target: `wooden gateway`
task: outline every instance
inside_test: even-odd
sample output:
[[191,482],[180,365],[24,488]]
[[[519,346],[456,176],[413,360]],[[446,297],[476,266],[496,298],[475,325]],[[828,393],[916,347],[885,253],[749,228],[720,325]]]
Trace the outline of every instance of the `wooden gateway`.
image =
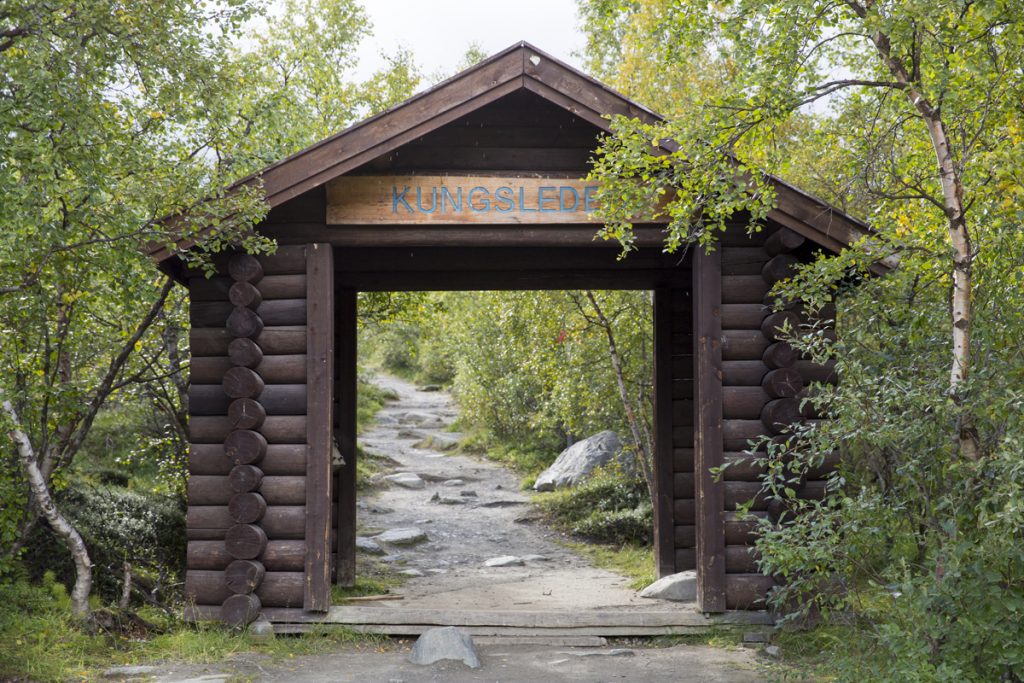
[[[594,239],[593,185],[583,182],[597,137],[609,129],[607,115],[622,114],[653,122],[657,115],[529,45],[522,42],[421,94],[261,171],[270,213],[257,229],[280,244],[273,256],[225,255],[213,279],[185,269],[168,251],[157,247],[151,256],[188,287],[191,299],[190,478],[188,489],[186,589],[196,617],[246,624],[261,612],[273,621],[308,620],[329,609],[331,583],[351,584],[355,573],[355,485],[356,297],[357,291],[503,289],[642,289],[654,291],[656,461],[655,542],[658,574],[697,568],[699,608],[706,612],[760,608],[773,579],[759,574],[751,551],[752,523],[736,518],[736,507],[754,497],[753,515],[769,515],[766,502],[757,498],[759,471],[749,466],[727,468],[724,482],[716,480],[710,469],[741,457],[748,441],[801,417],[797,394],[811,381],[834,381],[830,369],[802,360],[778,337],[777,326],[793,313],[771,314],[764,301],[769,287],[818,250],[837,251],[867,233],[866,226],[780,181],[774,182],[779,202],[760,232],[749,238],[741,221],[723,235],[716,251],[691,250],[683,257],[662,253],[663,227],[637,225],[639,250],[620,262],[618,245]],[[803,486],[805,496],[821,495],[824,484],[811,480]]]

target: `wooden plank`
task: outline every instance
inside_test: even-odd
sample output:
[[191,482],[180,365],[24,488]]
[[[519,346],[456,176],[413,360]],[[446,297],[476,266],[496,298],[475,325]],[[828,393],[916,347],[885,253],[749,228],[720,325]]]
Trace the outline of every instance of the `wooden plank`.
[[543,148],[515,146],[515,140],[508,140],[501,146],[470,146],[464,142],[443,148],[443,152],[434,146],[412,145],[403,147],[376,158],[361,168],[360,173],[384,174],[409,173],[435,173],[457,168],[460,172],[486,172],[501,168],[504,173],[515,171],[543,174],[547,176],[571,174],[577,178],[586,174],[592,153],[588,147],[567,147],[559,145]]
[[721,253],[697,249],[694,255],[695,363],[697,414],[694,449],[697,510],[697,596],[699,608],[704,612],[721,612],[725,610],[725,536],[723,524],[724,496],[722,482],[717,481],[712,469],[722,465],[722,337],[721,318],[722,292]]
[[306,438],[310,448],[307,459],[306,486],[306,539],[307,548],[303,606],[305,610],[323,612],[330,608],[332,467],[334,356],[334,275],[332,246],[324,244],[311,244],[306,246],[307,302],[307,383],[309,394]]
[[335,321],[336,356],[337,360],[334,400],[335,439],[346,464],[338,471],[337,510],[337,562],[334,581],[340,586],[354,586],[356,575],[356,506],[357,460],[356,437],[357,377],[357,293],[353,290],[341,290],[336,292]]
[[654,291],[654,410],[654,533],[656,574],[659,578],[676,572],[675,559],[675,545],[672,530],[676,522],[673,518],[673,455],[672,434],[673,424],[671,338],[672,303],[677,291],[662,288]]

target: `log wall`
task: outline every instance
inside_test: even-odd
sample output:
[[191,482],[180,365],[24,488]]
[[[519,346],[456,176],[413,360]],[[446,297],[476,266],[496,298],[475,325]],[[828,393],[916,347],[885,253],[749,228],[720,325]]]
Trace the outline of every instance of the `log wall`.
[[197,607],[218,608],[222,620],[240,627],[255,619],[263,607],[300,607],[312,611],[329,607],[330,542],[331,396],[333,380],[333,311],[331,247],[322,245],[283,246],[273,255],[232,254],[218,260],[217,276],[209,279],[198,273],[190,273],[192,368],[189,394],[190,438],[187,532],[188,536],[186,594]]

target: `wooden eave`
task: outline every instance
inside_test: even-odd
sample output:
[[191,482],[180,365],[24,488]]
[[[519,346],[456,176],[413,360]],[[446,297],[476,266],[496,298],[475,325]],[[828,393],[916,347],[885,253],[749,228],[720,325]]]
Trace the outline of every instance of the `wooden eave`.
[[[261,182],[271,209],[450,123],[513,92],[525,90],[559,106],[606,132],[610,132],[610,116],[622,115],[654,124],[663,118],[585,74],[525,42],[520,42],[386,111],[359,122],[234,184],[234,188]],[[772,176],[779,202],[768,218],[800,234],[835,253],[872,231],[866,224]],[[148,251],[150,257],[161,264],[174,255],[164,244],[153,244]],[[195,239],[181,239],[176,246],[181,250],[195,244]]]

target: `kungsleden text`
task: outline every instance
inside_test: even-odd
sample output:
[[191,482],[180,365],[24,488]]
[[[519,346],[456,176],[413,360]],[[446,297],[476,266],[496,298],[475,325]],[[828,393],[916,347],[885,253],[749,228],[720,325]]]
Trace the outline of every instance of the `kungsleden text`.
[[598,189],[598,185],[587,185],[580,190],[572,186],[542,186],[534,188],[500,186],[493,191],[481,186],[476,186],[466,191],[461,186],[452,188],[447,186],[417,187],[404,186],[400,188],[392,185],[392,214],[407,214],[460,213],[464,212],[483,213],[493,212],[504,213],[557,212],[566,213],[583,211],[589,213],[597,209],[593,196]]

